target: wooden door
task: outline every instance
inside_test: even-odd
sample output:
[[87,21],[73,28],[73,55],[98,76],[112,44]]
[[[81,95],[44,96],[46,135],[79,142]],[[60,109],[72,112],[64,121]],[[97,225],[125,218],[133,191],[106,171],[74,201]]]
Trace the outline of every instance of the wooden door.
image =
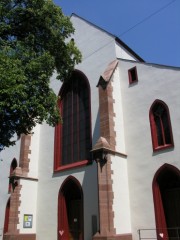
[[170,189],[165,189],[163,193],[163,201],[164,209],[168,231],[169,239],[173,239],[174,240],[179,239],[180,229],[180,188],[174,188]]
[[69,223],[70,233],[71,237],[70,240],[81,240],[82,238],[82,217],[81,204],[81,200],[79,199],[73,199],[75,200],[71,200],[69,204]]

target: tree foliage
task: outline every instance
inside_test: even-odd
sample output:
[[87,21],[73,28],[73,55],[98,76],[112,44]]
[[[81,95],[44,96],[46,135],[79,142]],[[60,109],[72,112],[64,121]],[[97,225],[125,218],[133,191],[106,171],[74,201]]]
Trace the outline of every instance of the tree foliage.
[[0,150],[11,145],[15,144],[14,135],[29,134],[38,123],[40,124],[44,121],[53,126],[60,120],[60,116],[57,105],[57,98],[53,91],[49,86],[50,78],[56,69],[57,75],[57,79],[64,81],[69,77],[74,65],[80,62],[81,58],[81,54],[70,37],[74,30],[69,18],[63,14],[61,8],[57,6],[50,0],[1,0],[0,3]]

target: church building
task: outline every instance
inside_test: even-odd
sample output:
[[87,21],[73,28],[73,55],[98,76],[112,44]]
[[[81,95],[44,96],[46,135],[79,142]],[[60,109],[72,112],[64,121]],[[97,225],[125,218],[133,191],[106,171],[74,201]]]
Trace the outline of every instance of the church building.
[[15,146],[7,148],[1,152],[0,159],[0,240],[145,240],[149,239],[166,240],[180,240],[180,75],[180,68],[149,63],[144,60],[117,37],[100,28],[75,14],[70,17],[76,32],[72,37],[82,54],[82,62],[76,66],[70,79],[63,83],[56,79],[56,72],[51,79],[51,87],[59,97],[59,108],[64,122],[53,128],[46,124],[36,126],[32,135],[22,135]]

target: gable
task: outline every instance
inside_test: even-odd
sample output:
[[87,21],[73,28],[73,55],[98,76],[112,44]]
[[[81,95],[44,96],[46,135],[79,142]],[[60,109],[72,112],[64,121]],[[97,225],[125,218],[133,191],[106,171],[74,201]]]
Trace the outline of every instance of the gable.
[[119,58],[143,62],[145,61],[139,56],[122,41],[119,38],[112,34],[99,27],[88,21],[76,15],[77,14],[72,14],[71,18],[71,22],[72,22],[75,29],[75,33],[73,37],[77,45],[81,51],[84,59],[91,55],[91,54],[96,53],[102,50],[106,50],[111,57],[112,55],[112,59]]

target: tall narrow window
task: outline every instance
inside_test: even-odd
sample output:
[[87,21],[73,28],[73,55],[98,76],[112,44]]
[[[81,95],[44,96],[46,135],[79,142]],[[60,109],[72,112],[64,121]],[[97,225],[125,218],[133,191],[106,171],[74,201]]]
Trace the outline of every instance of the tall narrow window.
[[91,121],[90,98],[90,89],[89,84],[85,76],[76,71],[75,71],[72,76],[70,80],[62,86],[60,93],[61,100],[60,104],[60,109],[63,120],[63,123],[56,126],[55,133],[55,165],[54,163],[55,170],[61,169],[69,167],[73,167],[84,164],[90,159],[91,141]]
[[153,148],[155,150],[162,149],[160,148],[172,147],[173,145],[173,139],[171,125],[170,119],[169,112],[167,105],[163,102],[159,100],[156,100],[151,107],[150,112],[150,121],[152,138]]

